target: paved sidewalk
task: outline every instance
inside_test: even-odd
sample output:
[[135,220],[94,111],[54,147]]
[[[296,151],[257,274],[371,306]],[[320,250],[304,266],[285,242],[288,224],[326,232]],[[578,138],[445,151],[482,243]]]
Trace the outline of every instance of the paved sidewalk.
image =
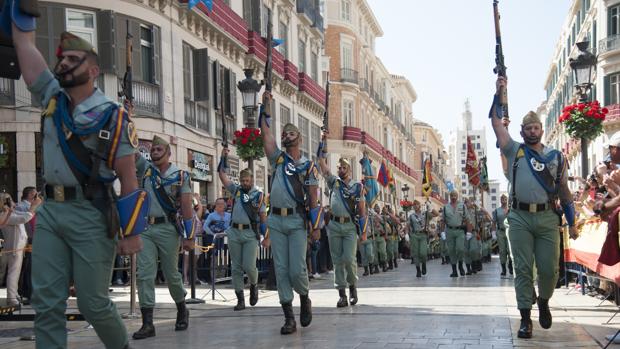
[[[415,278],[415,268],[407,261],[401,262],[398,269],[367,277],[360,277],[358,306],[336,309],[337,293],[332,286],[331,275],[311,282],[311,298],[313,302],[314,320],[309,328],[299,327],[299,302],[297,297],[294,303],[299,332],[288,336],[280,336],[279,331],[283,318],[276,291],[261,291],[258,305],[239,312],[233,312],[232,308],[236,302],[233,291],[226,285],[217,285],[227,302],[218,295],[214,302],[208,294],[206,305],[190,305],[191,312],[190,329],[184,333],[173,331],[176,309],[165,287],[157,288],[157,301],[160,305],[155,314],[157,336],[149,339],[129,342],[132,348],[415,348],[454,348],[601,348],[606,342],[604,337],[620,328],[620,315],[607,327],[602,325],[616,310],[609,301],[598,307],[599,300],[573,292],[567,295],[567,288],[558,289],[551,301],[554,323],[552,329],[544,330],[537,324],[537,309],[533,310],[534,338],[529,340],[518,339],[515,334],[520,322],[511,279],[499,279],[499,261],[495,258],[478,275],[453,279],[449,277],[449,266],[442,266],[439,261],[429,261],[429,274],[421,279]],[[0,349],[34,348],[34,343],[15,338],[21,328],[31,328],[33,323],[0,322]],[[103,348],[92,329],[85,328],[85,322],[70,322],[69,348]],[[114,288],[112,296],[123,314],[128,311],[128,288]],[[125,321],[131,334],[140,327],[140,319]],[[202,287],[197,290],[198,297],[206,296],[207,288]],[[69,304],[76,307],[74,299]],[[609,348],[620,348],[619,344]]]

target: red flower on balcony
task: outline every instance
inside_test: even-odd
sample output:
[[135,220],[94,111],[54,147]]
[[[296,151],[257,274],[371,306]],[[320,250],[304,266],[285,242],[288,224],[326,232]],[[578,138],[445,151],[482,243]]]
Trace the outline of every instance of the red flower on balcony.
[[565,124],[566,131],[571,137],[580,139],[583,138],[590,140],[595,138],[603,132],[603,126],[602,124],[608,112],[609,112],[607,108],[601,108],[600,103],[596,100],[592,102],[575,104],[567,106],[563,109],[559,121]]
[[242,160],[247,161],[251,159],[256,160],[264,157],[263,138],[259,128],[243,128],[234,132],[234,138],[232,142],[236,147],[236,153]]

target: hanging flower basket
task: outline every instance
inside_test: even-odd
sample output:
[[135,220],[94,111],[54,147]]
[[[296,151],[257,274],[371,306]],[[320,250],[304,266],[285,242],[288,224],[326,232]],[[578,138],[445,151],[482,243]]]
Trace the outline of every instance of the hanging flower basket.
[[401,200],[400,203],[401,208],[405,211],[407,211],[411,209],[414,203],[408,200]]
[[608,112],[608,108],[602,108],[597,100],[592,102],[575,104],[567,106],[562,110],[562,114],[559,119],[560,122],[564,123],[567,133],[573,138],[591,140],[595,138],[603,132],[603,126],[602,124]]
[[263,138],[259,128],[243,128],[234,132],[234,138],[232,142],[236,147],[236,152],[240,159],[245,161],[252,160],[257,160],[265,156],[263,145]]

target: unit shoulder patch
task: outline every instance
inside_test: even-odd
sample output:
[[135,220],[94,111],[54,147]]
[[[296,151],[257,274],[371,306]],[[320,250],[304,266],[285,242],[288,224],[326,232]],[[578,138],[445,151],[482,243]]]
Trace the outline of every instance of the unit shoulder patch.
[[139,142],[137,132],[135,125],[133,121],[129,121],[127,125],[127,130],[129,142],[133,148],[137,148],[139,144]]

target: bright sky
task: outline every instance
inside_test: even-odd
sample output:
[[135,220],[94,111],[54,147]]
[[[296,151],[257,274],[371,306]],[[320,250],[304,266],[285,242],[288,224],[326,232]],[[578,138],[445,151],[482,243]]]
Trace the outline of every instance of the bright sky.
[[[493,72],[495,53],[495,39],[492,0],[367,0],[383,30],[384,36],[376,41],[376,54],[391,73],[403,75],[409,79],[418,95],[418,100],[413,105],[414,117],[429,123],[439,130],[443,137],[447,149],[450,131],[455,129],[460,122],[465,100],[470,98],[474,130],[487,126],[487,149],[489,177],[503,181],[502,190],[506,189],[499,156],[499,150],[495,148],[495,137],[487,117],[495,87],[495,76]],[[514,139],[521,140],[518,126],[523,116],[530,110],[535,110],[545,98],[544,83],[556,44],[572,1],[568,0],[500,0],[499,4],[502,39],[509,83],[508,89],[509,109],[512,121],[510,131]]]

